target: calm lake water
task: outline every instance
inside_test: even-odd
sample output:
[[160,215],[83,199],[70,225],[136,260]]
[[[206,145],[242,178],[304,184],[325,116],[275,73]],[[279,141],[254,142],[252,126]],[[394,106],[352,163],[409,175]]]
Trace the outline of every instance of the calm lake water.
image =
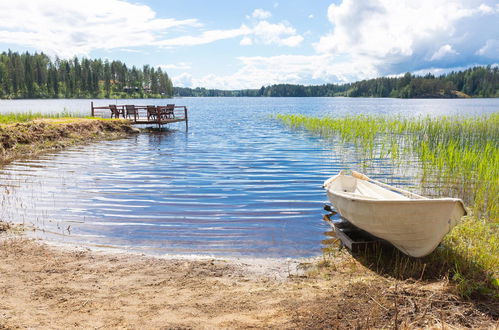
[[[44,155],[35,159],[14,162],[0,170],[0,188],[2,192],[1,219],[32,225],[40,229],[33,234],[44,239],[95,246],[114,247],[155,254],[239,255],[273,257],[292,257],[318,255],[329,226],[322,221],[323,207],[327,200],[320,184],[341,169],[358,167],[361,160],[306,132],[290,130],[269,116],[276,113],[298,113],[311,115],[388,114],[407,116],[428,115],[479,115],[499,111],[499,99],[445,100],[356,99],[342,98],[184,98],[172,100],[95,100],[95,105],[120,104],[159,104],[174,103],[189,107],[189,129],[182,123],[173,124],[165,132],[145,133],[121,140],[98,142]],[[20,100],[16,101],[0,101],[0,112],[30,111],[37,112],[56,112],[67,111],[89,114],[90,100]],[[410,171],[394,173],[388,161],[379,160],[373,177],[402,186],[415,184]]]

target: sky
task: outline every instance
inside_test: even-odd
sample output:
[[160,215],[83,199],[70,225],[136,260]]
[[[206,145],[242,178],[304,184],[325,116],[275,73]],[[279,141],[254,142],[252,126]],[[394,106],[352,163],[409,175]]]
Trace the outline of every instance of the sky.
[[166,70],[176,86],[227,89],[256,88],[278,83],[306,84],[343,83],[384,76],[394,76],[409,72],[420,74],[430,73],[438,74],[478,65],[499,65],[499,2],[495,0],[280,0],[273,1],[221,0],[183,0],[179,1],[141,0],[88,0],[82,1],[64,0],[0,0],[0,51],[43,52],[52,57],[70,58],[74,56],[124,61],[127,65],[141,67],[146,64]]

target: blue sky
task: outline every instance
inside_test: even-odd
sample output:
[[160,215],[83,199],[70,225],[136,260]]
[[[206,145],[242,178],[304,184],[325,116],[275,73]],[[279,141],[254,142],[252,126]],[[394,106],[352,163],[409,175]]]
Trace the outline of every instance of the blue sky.
[[202,1],[159,1],[90,0],[82,1],[36,0],[18,0],[0,2],[0,50],[42,51],[52,56],[66,57],[81,56],[123,61],[130,65],[140,66],[147,64],[164,68],[172,78],[176,86],[201,87],[229,89],[253,88],[276,83],[316,84],[346,82],[388,75],[397,75],[408,71],[418,73],[440,73],[476,65],[499,64],[499,2],[491,0],[400,0],[228,1],[224,0]]

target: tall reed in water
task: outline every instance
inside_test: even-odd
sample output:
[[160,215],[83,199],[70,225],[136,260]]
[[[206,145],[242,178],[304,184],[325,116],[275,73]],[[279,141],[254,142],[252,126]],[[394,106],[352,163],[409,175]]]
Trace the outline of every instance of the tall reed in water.
[[499,215],[499,113],[486,116],[467,118],[452,118],[448,117],[430,118],[390,118],[382,116],[368,116],[364,115],[338,118],[325,117],[317,118],[298,115],[277,115],[278,119],[295,128],[304,128],[325,137],[337,137],[343,142],[353,143],[363,154],[365,160],[387,157],[400,164],[410,157],[415,157],[420,161],[421,183],[433,187],[435,194],[443,193],[462,198],[478,217],[497,220]]

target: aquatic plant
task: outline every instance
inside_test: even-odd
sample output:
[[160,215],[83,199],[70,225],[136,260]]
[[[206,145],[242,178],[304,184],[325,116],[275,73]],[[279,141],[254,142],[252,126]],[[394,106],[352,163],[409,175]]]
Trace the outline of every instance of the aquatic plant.
[[341,142],[353,143],[362,154],[365,161],[386,157],[401,165],[408,158],[415,157],[420,163],[420,182],[423,188],[427,186],[427,193],[438,195],[444,194],[462,198],[472,210],[474,215],[497,221],[499,215],[499,113],[486,116],[463,118],[440,117],[436,118],[390,118],[383,116],[368,116],[364,115],[338,118],[327,117],[319,118],[296,115],[277,115],[276,118],[294,128],[304,128],[327,138],[339,138]]

